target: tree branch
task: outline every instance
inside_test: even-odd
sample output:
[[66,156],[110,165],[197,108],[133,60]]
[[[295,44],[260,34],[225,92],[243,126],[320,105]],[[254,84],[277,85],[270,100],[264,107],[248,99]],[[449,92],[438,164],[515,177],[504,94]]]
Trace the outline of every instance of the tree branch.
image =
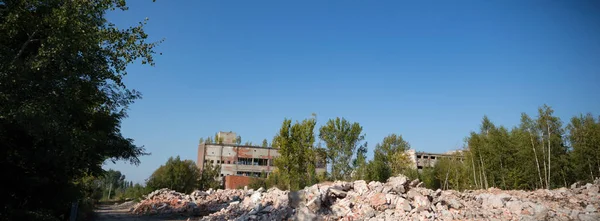
[[39,41],[39,39],[33,39],[33,37],[36,33],[38,31],[34,31],[31,35],[29,35],[27,40],[22,46],[17,54],[13,59],[11,63],[17,62],[15,61],[21,56],[25,49],[28,45],[28,44],[32,42]]

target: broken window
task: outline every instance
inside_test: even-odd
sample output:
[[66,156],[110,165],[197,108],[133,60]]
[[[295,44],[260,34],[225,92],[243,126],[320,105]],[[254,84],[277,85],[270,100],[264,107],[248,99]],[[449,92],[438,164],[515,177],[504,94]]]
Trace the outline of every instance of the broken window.
[[255,159],[256,163],[256,165],[263,166],[267,166],[268,164],[268,159]]
[[238,164],[241,165],[252,165],[252,158],[238,158]]

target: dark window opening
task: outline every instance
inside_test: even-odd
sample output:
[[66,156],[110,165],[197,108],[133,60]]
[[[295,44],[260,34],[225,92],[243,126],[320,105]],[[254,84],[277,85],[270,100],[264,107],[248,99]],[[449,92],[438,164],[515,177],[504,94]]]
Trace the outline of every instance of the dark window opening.
[[252,165],[252,158],[238,158],[238,164],[241,165]]
[[268,159],[256,159],[257,164],[260,166],[267,166],[268,164]]

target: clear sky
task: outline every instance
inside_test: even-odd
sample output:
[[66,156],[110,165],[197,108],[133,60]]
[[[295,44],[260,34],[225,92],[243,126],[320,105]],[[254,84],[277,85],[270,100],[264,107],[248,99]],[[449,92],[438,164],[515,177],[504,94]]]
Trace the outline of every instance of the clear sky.
[[166,39],[157,51],[164,53],[156,58],[156,67],[131,65],[126,80],[127,86],[142,91],[144,97],[131,106],[128,117],[122,124],[122,133],[153,154],[143,157],[140,167],[108,163],[103,167],[121,170],[131,181],[142,182],[171,156],[179,155],[184,159],[196,160],[198,140],[221,131],[236,131],[244,140],[260,144],[263,138],[271,139],[279,129],[284,118],[301,120],[316,112],[320,126],[329,118],[342,117],[361,124],[369,145],[369,157],[375,144],[391,133],[401,134],[417,151],[443,152],[462,147],[464,139],[470,131],[477,130],[482,116],[487,114],[495,124],[511,127],[518,124],[521,111],[535,116],[539,105],[549,104],[566,125],[571,116],[588,112],[600,116],[600,4],[596,1],[477,1],[210,1],[135,0],[129,1],[130,11],[109,13],[109,20],[122,27],[135,24],[146,17],[150,19],[146,29],[152,40]]

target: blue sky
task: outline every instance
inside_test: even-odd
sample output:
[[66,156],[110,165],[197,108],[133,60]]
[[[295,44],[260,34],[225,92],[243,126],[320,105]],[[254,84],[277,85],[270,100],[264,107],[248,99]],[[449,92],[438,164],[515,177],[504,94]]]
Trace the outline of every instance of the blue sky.
[[132,64],[125,80],[127,86],[143,92],[143,98],[131,106],[128,117],[122,124],[122,133],[153,154],[143,157],[141,165],[137,167],[122,163],[108,163],[103,167],[121,170],[131,181],[142,182],[169,157],[179,155],[183,158],[195,160],[199,138],[213,135],[218,131],[235,131],[246,141],[260,143],[263,138],[271,139],[279,129],[284,118],[301,120],[316,112],[320,126],[330,118],[341,117],[362,124],[370,150],[389,133],[401,134],[415,150],[439,152],[460,148],[469,132],[478,129],[482,115],[488,115],[494,123],[511,127],[518,124],[520,112],[536,115],[537,107],[548,103],[565,124],[572,115],[589,112],[600,116],[600,25],[599,4],[595,1],[312,1],[161,1],[129,1],[130,10],[125,12],[111,12],[108,19],[122,27],[135,24],[148,16],[147,32],[153,40],[166,39],[157,49],[162,55],[156,57],[156,67]]

